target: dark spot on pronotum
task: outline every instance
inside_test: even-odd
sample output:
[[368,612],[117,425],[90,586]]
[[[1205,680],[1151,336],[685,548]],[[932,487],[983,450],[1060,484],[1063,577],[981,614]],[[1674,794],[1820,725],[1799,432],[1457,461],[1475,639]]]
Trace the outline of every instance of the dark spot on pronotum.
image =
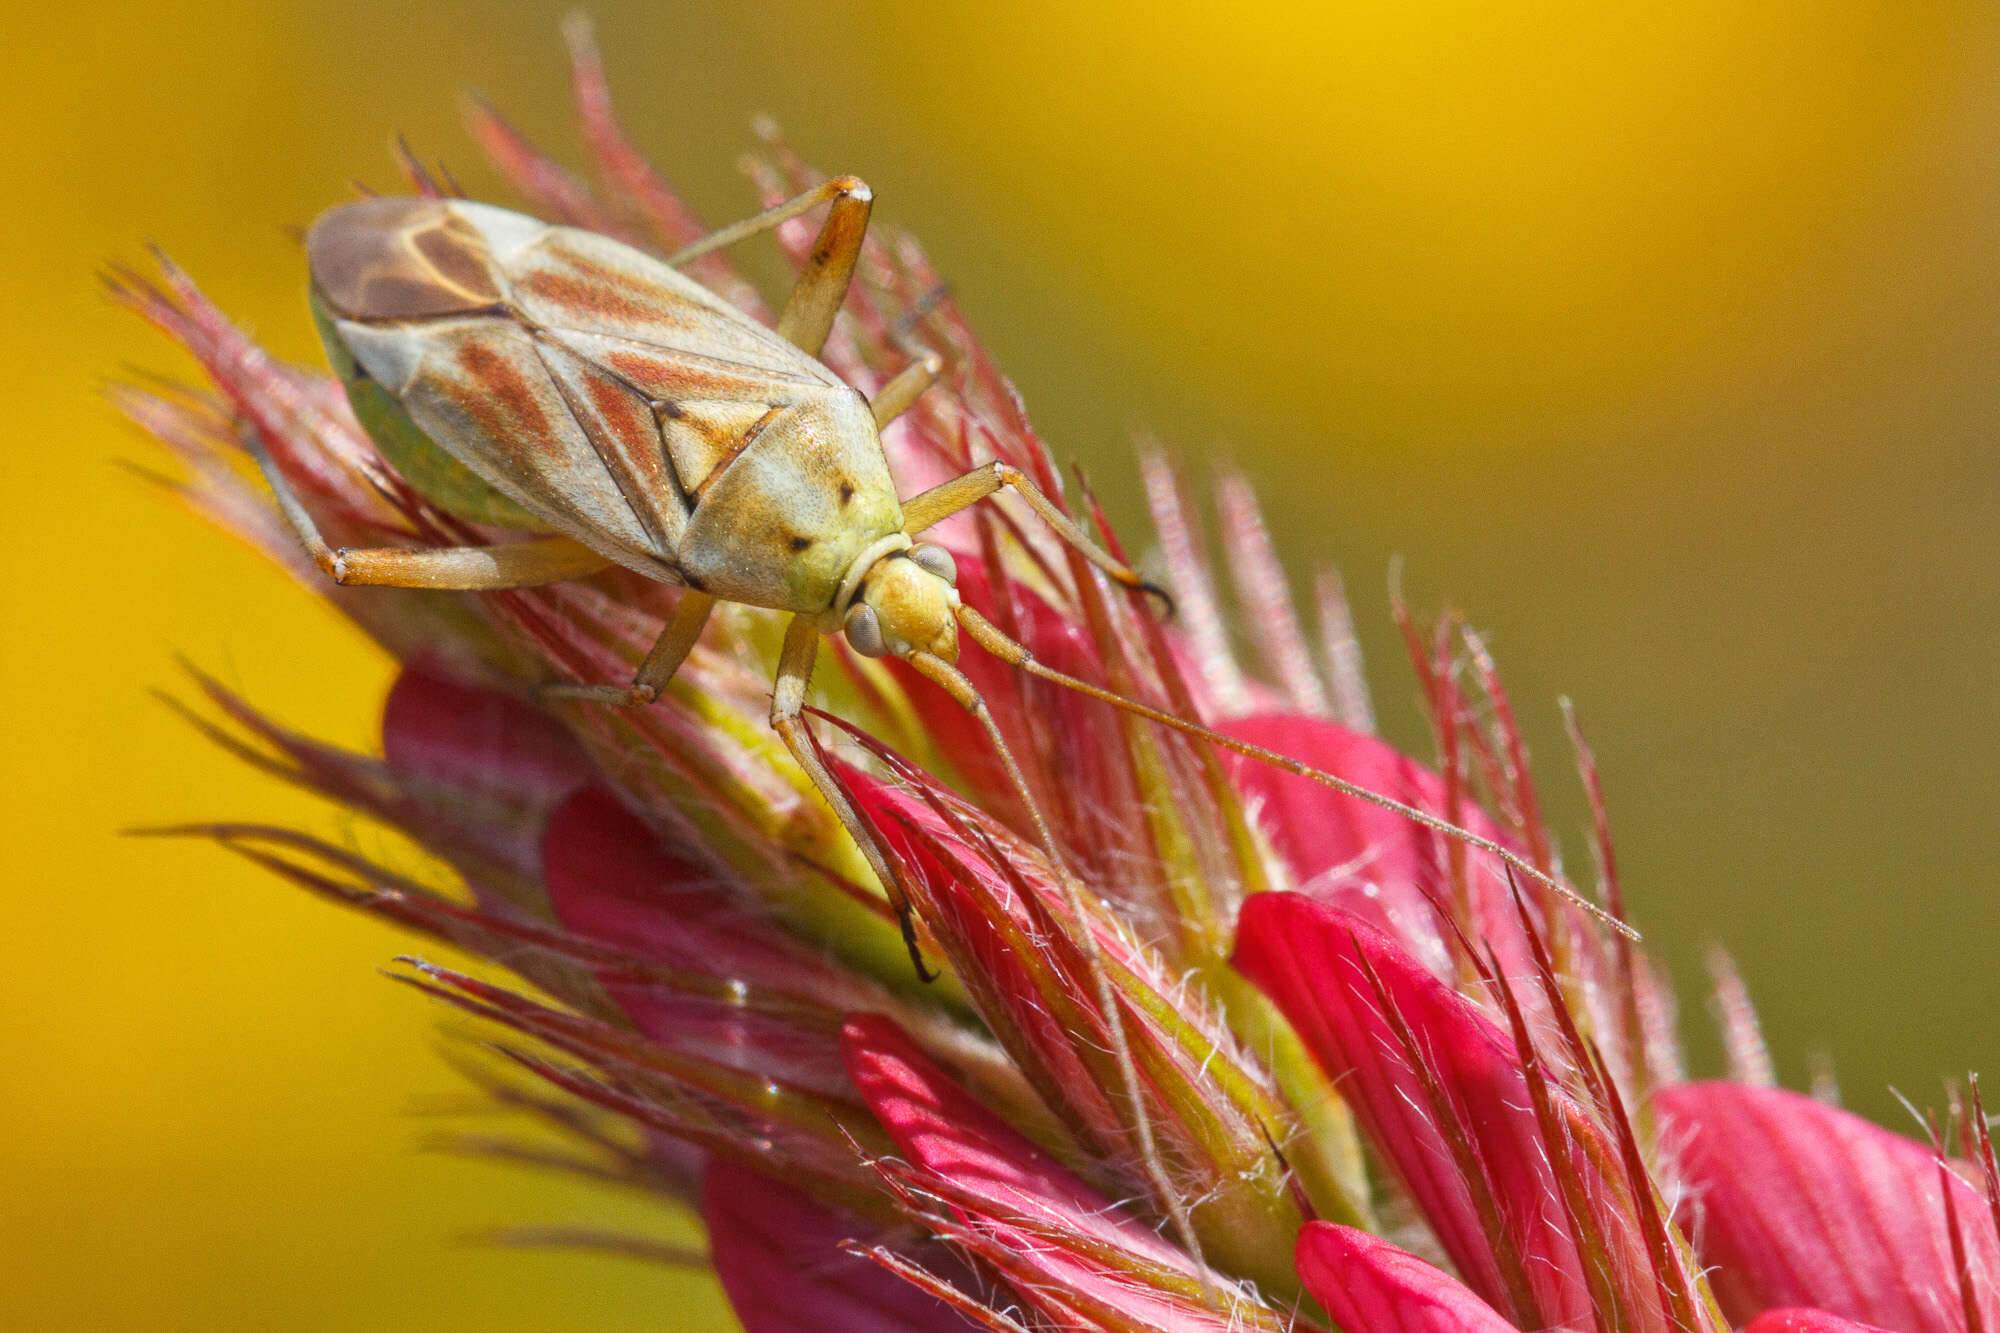
[[678,403],[671,401],[662,401],[658,406],[660,413],[668,419],[681,419],[684,415],[684,411]]
[[851,503],[855,494],[855,489],[851,482],[844,480],[839,485],[839,496],[841,505],[845,507]]
[[788,543],[789,549],[795,553],[801,553],[809,549],[813,544],[813,539],[803,536],[792,536]]

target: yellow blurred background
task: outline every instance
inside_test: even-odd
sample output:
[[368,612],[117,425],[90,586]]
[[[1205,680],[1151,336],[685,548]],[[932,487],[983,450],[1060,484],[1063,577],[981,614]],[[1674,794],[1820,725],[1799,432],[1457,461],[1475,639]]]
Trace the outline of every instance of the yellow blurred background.
[[[1701,995],[1704,945],[1736,949],[1788,1081],[1831,1055],[1851,1105],[1900,1124],[1889,1087],[1935,1103],[1941,1077],[1992,1060],[2000,909],[1991,833],[2000,785],[2000,451],[2000,18],[1989,5],[1894,2],[1131,4],[715,0],[594,7],[634,136],[720,221],[751,203],[732,167],[754,112],[773,112],[811,160],[870,180],[882,214],[921,234],[1058,450],[1085,460],[1129,530],[1141,514],[1127,440],[1138,423],[1200,457],[1236,460],[1259,482],[1295,576],[1328,559],[1347,573],[1391,736],[1428,750],[1386,617],[1385,569],[1399,551],[1420,607],[1448,598],[1490,631],[1577,859],[1585,847],[1553,700],[1570,691],[1600,752],[1636,916],[1685,989],[1697,1058],[1716,1066]],[[15,1327],[571,1329],[728,1326],[699,1281],[605,1260],[485,1251],[464,1234],[513,1220],[644,1222],[630,1204],[548,1180],[419,1153],[423,1105],[457,1088],[432,1053],[438,1014],[375,975],[399,939],[312,903],[206,847],[117,840],[119,826],[221,816],[283,819],[340,835],[338,815],[271,788],[207,747],[148,698],[185,654],[294,725],[366,746],[389,665],[307,594],[112,466],[148,453],[96,396],[127,365],[183,371],[170,349],[98,298],[91,271],[156,239],[280,353],[313,357],[291,228],[364,181],[391,182],[387,143],[400,130],[476,188],[492,186],[455,126],[458,92],[478,86],[548,143],[570,145],[556,8],[529,4],[76,3],[0,19],[7,205],[0,241],[8,439],[3,457],[6,962],[0,976],[0,1306]]]

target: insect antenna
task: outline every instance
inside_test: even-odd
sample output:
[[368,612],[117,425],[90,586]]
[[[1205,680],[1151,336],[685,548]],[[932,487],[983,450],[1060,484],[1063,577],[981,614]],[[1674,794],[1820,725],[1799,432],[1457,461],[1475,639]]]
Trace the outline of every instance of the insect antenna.
[[1493,854],[1519,873],[1538,882],[1587,914],[1629,939],[1638,940],[1639,934],[1630,925],[1501,844],[1421,809],[1260,746],[1240,740],[1042,664],[1023,645],[1010,638],[972,607],[961,604],[956,615],[979,646],[1003,661],[1033,675],[1136,715],[1382,808],[1478,850]]

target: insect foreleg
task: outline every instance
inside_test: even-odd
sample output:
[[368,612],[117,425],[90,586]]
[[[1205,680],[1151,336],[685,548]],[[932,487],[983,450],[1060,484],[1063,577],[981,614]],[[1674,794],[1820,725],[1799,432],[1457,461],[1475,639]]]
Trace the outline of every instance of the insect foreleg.
[[1165,589],[1151,583],[1102,548],[1052,502],[1018,469],[996,460],[903,502],[905,529],[912,536],[998,492],[1003,486],[1013,489],[1058,536],[1123,587],[1155,596],[1170,614],[1174,603]]
[[828,214],[812,247],[806,263],[777,322],[776,332],[810,355],[818,355],[845,295],[868,224],[873,195],[865,183],[851,175],[834,178],[755,216],[719,230],[670,255],[666,262],[677,267],[699,256],[769,230],[804,213],[823,202],[831,201]]
[[542,692],[545,698],[582,700],[620,706],[649,704],[657,700],[693,649],[717,601],[713,596],[687,588],[682,594],[674,612],[640,666],[630,686],[562,684],[547,686]]
[[552,537],[494,546],[465,546],[415,549],[385,548],[333,548],[324,540],[313,518],[253,432],[246,432],[244,441],[263,474],[286,521],[312,560],[337,583],[350,586],[378,586],[470,591],[497,591],[538,586],[594,573],[611,562],[569,537]]
[[870,864],[893,905],[911,961],[920,980],[930,982],[939,975],[925,964],[917,936],[912,904],[900,879],[868,825],[863,822],[805,733],[802,712],[818,648],[820,632],[808,619],[795,616],[788,627],[775,680],[771,724],[796,762],[800,765]]
[[985,701],[967,677],[950,664],[928,652],[916,652],[907,659],[913,668],[946,690],[979,721],[1003,765],[1062,888],[1074,926],[1074,939],[1083,958],[1129,1106],[1140,1157],[1158,1200],[1172,1219],[1179,1239],[1205,1273],[1202,1252],[1182,1195],[1174,1186],[1158,1150],[1119,1000],[1113,989],[1096,935],[1094,917],[1085,907],[1083,886],[1068,868],[1052,832]]

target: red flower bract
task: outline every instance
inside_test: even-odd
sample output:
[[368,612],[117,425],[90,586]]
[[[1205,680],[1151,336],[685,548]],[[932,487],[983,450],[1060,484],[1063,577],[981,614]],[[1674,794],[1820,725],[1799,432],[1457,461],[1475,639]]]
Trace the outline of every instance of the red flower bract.
[[1742,1320],[1771,1307],[1812,1306],[1865,1323],[1926,1333],[1972,1327],[1967,1302],[1985,1330],[2000,1328],[2000,1241],[1981,1191],[1952,1169],[1941,1172],[1933,1152],[1844,1112],[1790,1092],[1720,1083],[1692,1083],[1660,1093],[1662,1132],[1673,1151],[1687,1192],[1683,1210],[1700,1245],[1722,1308]]
[[1301,1233],[1296,1259],[1301,1275],[1310,1290],[1347,1333],[1517,1333],[1515,1327],[1448,1274],[1377,1237],[1354,1229],[1314,1222]]
[[[856,1252],[878,1242],[858,1219],[755,1171],[718,1161],[705,1172],[699,1208],[709,1236],[712,1261],[734,1311],[748,1333],[792,1333],[808,1318],[814,1333],[945,1333],[974,1326],[944,1303]],[[922,1257],[963,1279],[962,1270],[936,1245],[936,1252]]]
[[[1536,1092],[1528,1058],[1498,1025],[1364,920],[1297,895],[1267,895],[1245,904],[1235,962],[1273,997],[1339,1087],[1473,1289],[1526,1328],[1586,1321],[1605,1290],[1617,1297],[1634,1327],[1671,1327],[1672,1309],[1654,1296],[1655,1274],[1624,1181],[1604,1171],[1618,1160],[1609,1136],[1575,1098],[1558,1087]],[[1551,1101],[1555,1133],[1537,1103]],[[1565,1177],[1573,1177],[1581,1194],[1565,1190]],[[1564,1216],[1580,1201],[1584,1215]]]
[[1876,1326],[1863,1324],[1821,1311],[1809,1309],[1782,1309],[1765,1312],[1745,1326],[1745,1333],[1878,1333]]

